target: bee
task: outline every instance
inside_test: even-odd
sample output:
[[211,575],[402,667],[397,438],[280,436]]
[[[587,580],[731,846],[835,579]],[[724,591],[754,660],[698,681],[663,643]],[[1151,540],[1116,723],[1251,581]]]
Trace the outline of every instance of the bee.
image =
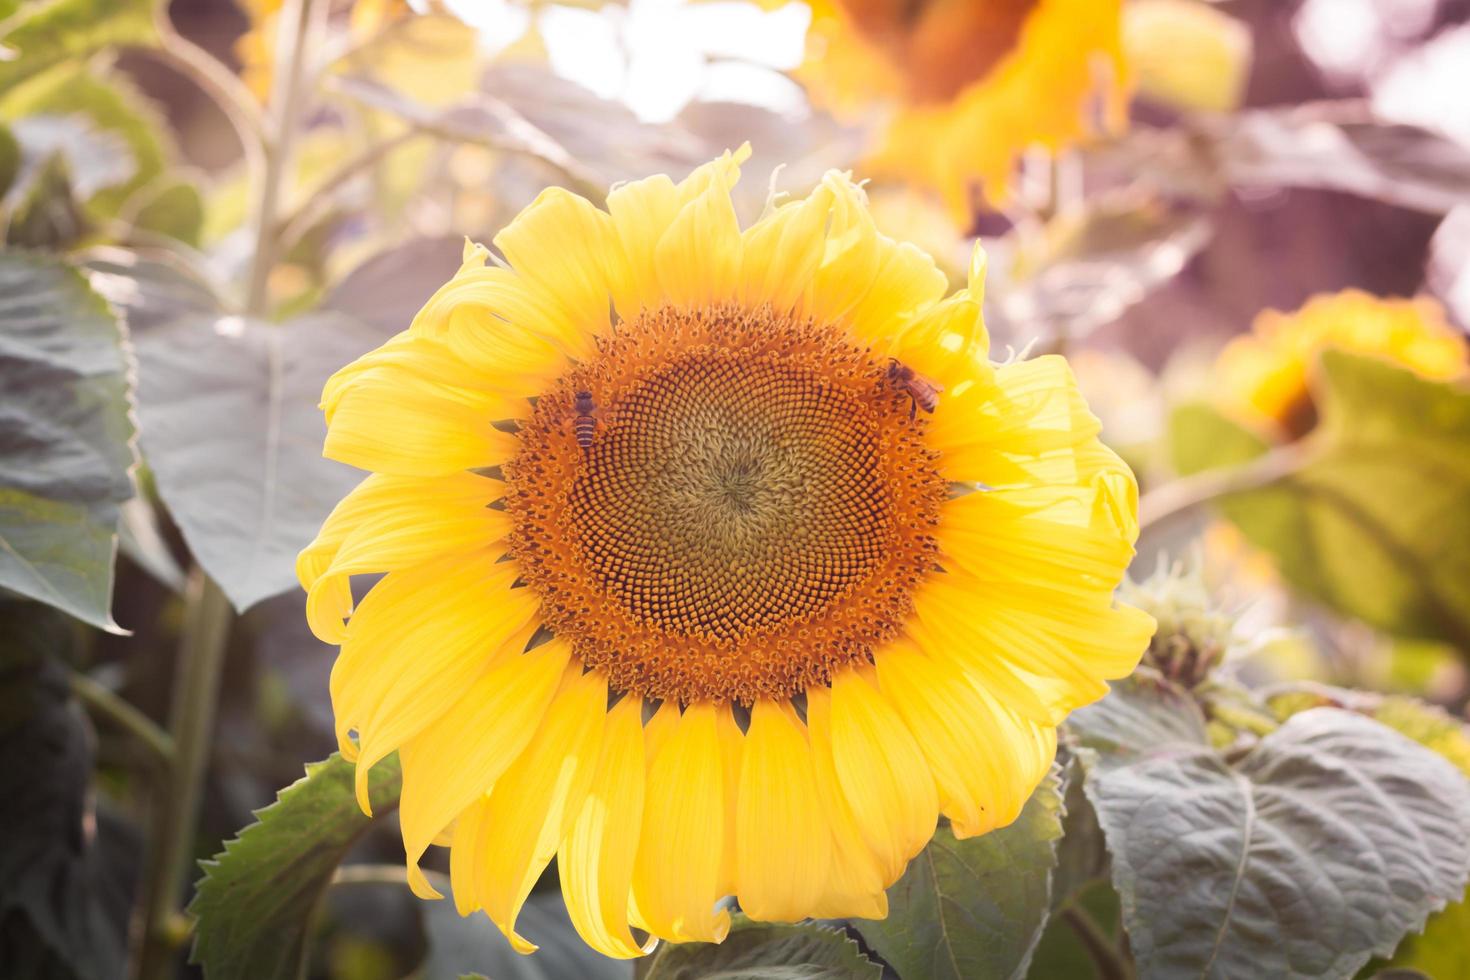
[[921,408],[928,414],[933,414],[936,409],[940,394],[944,389],[929,379],[918,374],[895,358],[890,358],[886,376],[889,385],[897,392],[908,395],[911,400],[910,419],[914,418],[917,410]]
[[589,391],[578,391],[575,395],[574,408],[577,414],[573,420],[573,429],[577,443],[584,453],[590,449],[596,430],[597,422],[594,414],[596,410],[592,395]]

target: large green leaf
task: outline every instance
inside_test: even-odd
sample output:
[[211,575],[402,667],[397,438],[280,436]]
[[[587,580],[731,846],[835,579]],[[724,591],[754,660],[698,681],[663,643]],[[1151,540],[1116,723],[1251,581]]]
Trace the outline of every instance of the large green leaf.
[[82,57],[107,46],[145,43],[155,36],[152,11],[153,3],[148,0],[21,0],[0,5],[0,49],[8,49],[0,59],[0,92],[6,92],[19,83],[66,60]]
[[[1470,871],[1470,786],[1447,761],[1377,722],[1336,708],[1316,708],[1293,717],[1233,765],[1209,746],[1195,720],[1167,738],[1179,693],[1166,685],[1131,681],[1074,717],[1074,728],[1092,753],[1086,788],[1105,835],[1133,953],[1143,976],[1349,977],[1373,955],[1389,955],[1406,933],[1422,928],[1428,914],[1461,894]],[[1153,736],[1119,738],[1117,734],[1145,721]]]
[[738,915],[726,939],[720,944],[662,944],[641,976],[642,980],[879,980],[883,969],[863,955],[858,944],[839,931],[818,925],[795,925],[755,922]]
[[[372,822],[359,810],[354,791],[354,766],[334,754],[325,761],[307,766],[306,776],[281,791],[276,802],[256,812],[259,821],[243,829],[214,860],[202,863],[205,871],[189,910],[197,919],[190,961],[202,965],[210,980],[296,980],[302,973],[313,913],[343,858]],[[400,785],[400,771],[396,755],[373,767],[369,791],[375,815],[396,806]]]
[[1231,184],[1310,187],[1343,191],[1427,212],[1442,213],[1470,200],[1470,152],[1449,138],[1418,126],[1391,123],[1375,118],[1364,102],[1323,102],[1279,108],[1264,108],[1199,121],[1213,143],[1207,151],[1213,165]]
[[189,285],[188,275],[112,251],[105,262],[94,264],[94,283],[122,307],[133,330],[139,365],[139,406],[143,450],[160,495],[197,560],[241,611],[264,599],[296,587],[294,561],[334,505],[363,478],[360,472],[320,457],[326,429],[317,406],[325,379],[384,339],[382,333],[338,313],[320,314],[278,324],[226,314],[216,306],[207,288]]
[[422,903],[428,952],[422,971],[425,979],[479,974],[499,980],[557,980],[574,977],[584,980],[631,980],[634,972],[629,961],[608,958],[591,949],[575,932],[558,890],[532,895],[519,914],[516,930],[541,948],[531,957],[518,953],[483,913],[462,918],[451,900]]
[[1043,932],[1050,907],[1050,883],[1062,829],[1062,805],[1059,781],[1053,773],[1040,784],[1016,821],[1003,829],[959,841],[948,827],[941,828],[889,892],[889,916],[882,920],[854,920],[854,926],[874,950],[906,978],[947,978],[971,980],[1025,976],[1033,949]]
[[24,253],[0,252],[0,391],[0,509],[0,586],[55,606],[95,626],[116,631],[110,610],[120,504],[132,496],[133,428],[130,412],[130,381],[116,318],[78,272],[56,259]]
[[90,790],[93,736],[69,695],[68,671],[64,661],[74,641],[74,627],[61,613],[30,602],[0,601],[0,772],[4,772],[4,792],[0,794],[0,957],[5,976],[92,979],[122,977],[125,922],[109,917],[103,899],[97,822]]
[[[1293,586],[1345,613],[1399,636],[1446,641],[1470,651],[1470,390],[1462,385],[1433,382],[1381,360],[1330,350],[1321,355],[1314,393],[1322,423],[1310,436],[1309,460],[1301,469],[1269,485],[1229,497],[1220,507],[1252,543],[1271,552],[1282,574]],[[1200,427],[1210,410],[1195,406],[1173,436],[1177,466],[1184,472],[1241,462],[1250,434],[1225,435],[1233,424],[1217,415],[1208,430]]]

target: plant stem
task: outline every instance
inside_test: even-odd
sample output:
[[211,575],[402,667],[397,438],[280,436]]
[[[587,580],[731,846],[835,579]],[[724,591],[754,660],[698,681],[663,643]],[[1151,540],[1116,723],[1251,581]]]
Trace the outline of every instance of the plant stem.
[[[179,911],[186,874],[193,854],[198,811],[211,749],[219,689],[233,614],[228,600],[218,586],[196,565],[191,572],[186,595],[186,612],[173,692],[170,724],[176,752],[166,804],[152,824],[140,941],[141,951],[135,975],[146,980],[166,980],[175,974],[177,951],[188,931]],[[277,72],[272,92],[270,130],[263,135],[264,160],[252,224],[255,239],[244,308],[250,316],[264,316],[269,303],[268,280],[276,255],[277,207],[300,117],[305,57],[325,15],[325,5],[308,0],[287,0],[279,21]]]
[[232,614],[228,601],[219,587],[196,566],[191,572],[186,593],[186,611],[171,703],[170,724],[176,753],[165,802],[152,821],[138,975],[146,980],[165,980],[176,972],[175,956],[184,932],[176,923],[186,874],[193,855],[197,814],[212,743],[215,712]]
[[1112,939],[1082,910],[1074,906],[1063,909],[1063,919],[1076,934],[1086,949],[1093,962],[1100,980],[1128,980],[1132,972],[1127,963],[1117,949]]
[[240,142],[246,166],[253,178],[259,178],[265,157],[264,146],[265,132],[262,114],[252,94],[242,81],[208,52],[177,32],[168,15],[168,2],[158,2],[154,8],[154,24],[157,37],[156,45],[146,50],[190,79],[210,97],[233,127]]
[[[389,884],[404,887],[408,886],[404,864],[350,864],[339,866],[335,871],[331,881],[332,886],[367,884]],[[424,869],[425,875],[436,888],[442,892],[448,892],[450,888],[447,875],[431,869]]]
[[257,191],[252,227],[255,247],[249,271],[245,302],[246,312],[253,316],[265,315],[269,305],[269,276],[275,265],[277,252],[277,213],[281,191],[292,164],[292,154],[301,116],[307,52],[319,30],[327,6],[308,0],[288,0],[280,13],[277,43],[278,58],[275,68],[270,105],[271,114],[263,176]]
[[152,752],[163,766],[171,766],[175,757],[175,746],[171,736],[144,714],[103,685],[85,674],[75,671],[71,674],[70,685],[75,696],[98,714],[105,717],[134,736]]
[[1286,479],[1302,467],[1311,456],[1310,440],[1301,440],[1274,449],[1242,465],[1210,470],[1175,480],[1147,493],[1140,499],[1138,511],[1141,530],[1148,530],[1204,505],[1226,497],[1263,488]]

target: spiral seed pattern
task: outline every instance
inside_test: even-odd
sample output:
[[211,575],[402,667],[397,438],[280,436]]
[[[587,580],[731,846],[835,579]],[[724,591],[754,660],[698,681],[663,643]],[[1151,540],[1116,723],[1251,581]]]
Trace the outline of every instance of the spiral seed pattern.
[[[513,553],[529,586],[539,592],[547,625],[570,641],[587,666],[606,669],[614,686],[653,698],[750,700],[758,696],[789,696],[828,679],[835,666],[862,659],[895,634],[909,610],[909,590],[934,567],[932,529],[945,488],[922,441],[922,422],[909,419],[909,401],[884,382],[885,361],[846,344],[838,330],[758,312],[722,310],[655,312],[621,327],[596,360],[573,371],[556,391],[540,399],[533,417],[519,434],[524,449],[507,469]],[[596,436],[585,449],[576,444],[574,391],[592,391],[601,417]]]

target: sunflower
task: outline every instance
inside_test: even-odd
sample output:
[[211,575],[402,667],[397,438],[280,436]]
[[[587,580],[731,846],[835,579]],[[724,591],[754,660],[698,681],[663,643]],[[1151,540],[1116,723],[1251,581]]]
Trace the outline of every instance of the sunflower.
[[1315,296],[1294,314],[1268,310],[1258,315],[1250,332],[1233,339],[1222,352],[1218,364],[1219,389],[1225,407],[1239,419],[1268,427],[1289,438],[1301,437],[1315,425],[1317,414],[1310,387],[1311,372],[1322,349],[1337,348],[1356,354],[1376,356],[1433,380],[1450,380],[1467,374],[1467,350],[1464,336],[1448,323],[1443,308],[1431,298],[1384,299],[1356,290]]
[[1004,203],[1016,161],[1022,153],[1036,146],[1053,153],[1081,141],[1099,127],[1119,128],[1125,119],[1127,67],[1122,45],[1122,0],[808,0],[812,10],[807,59],[800,73],[815,101],[845,114],[886,103],[895,110],[866,169],[875,176],[905,180],[939,193],[964,224],[982,195],[992,203]]
[[[1136,666],[1153,621],[1111,601],[1136,537],[1136,487],[1130,471],[1103,445],[1064,361],[1055,356],[998,366],[987,361],[978,255],[967,288],[945,299],[946,278],[923,252],[877,233],[860,188],[840,173],[741,231],[730,195],[748,148],[703,165],[679,185],[661,175],[615,188],[604,211],[561,189],[547,190],[493,240],[501,258],[467,243],[463,266],[395,339],[338,372],[324,388],[327,456],[374,472],[336,508],[297,563],[314,632],[342,648],[330,680],[338,737],[367,809],[367,770],[396,749],[402,764],[401,828],[414,892],[437,898],[419,865],[432,843],[448,847],[453,897],[463,915],[482,908],[521,952],[535,948],[514,931],[518,910],[553,855],[572,921],[588,943],[608,956],[637,957],[656,939],[721,941],[729,926],[728,895],[756,920],[886,915],[885,891],[946,815],[962,837],[1010,823],[1052,762],[1058,721]],[[386,572],[354,608],[348,578]]]

